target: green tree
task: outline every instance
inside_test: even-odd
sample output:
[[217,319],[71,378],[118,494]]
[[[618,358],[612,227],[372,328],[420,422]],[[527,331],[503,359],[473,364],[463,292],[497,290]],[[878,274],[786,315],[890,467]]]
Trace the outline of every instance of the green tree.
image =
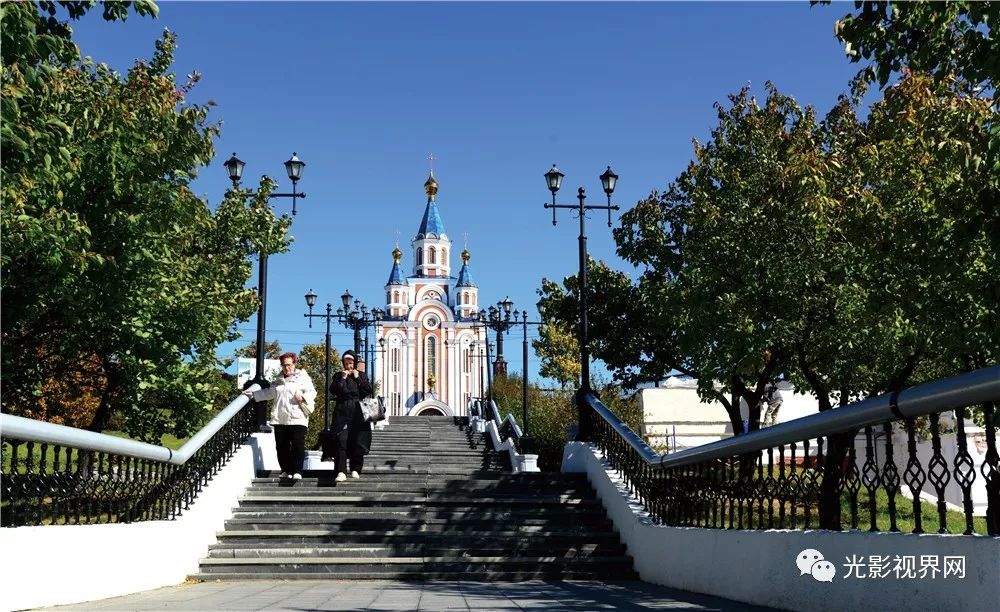
[[[230,191],[214,212],[188,188],[191,178],[211,159],[218,126],[208,122],[209,105],[188,104],[185,99],[198,77],[179,85],[169,71],[175,45],[175,35],[165,32],[149,62],[139,61],[123,77],[106,66],[78,59],[66,25],[42,16],[28,3],[5,3],[2,10],[4,44],[3,67],[2,253],[3,409],[15,414],[36,415],[46,381],[82,376],[99,402],[88,427],[101,431],[117,412],[130,436],[157,441],[167,430],[181,437],[200,424],[213,405],[218,367],[214,352],[219,343],[234,339],[233,322],[247,319],[257,306],[254,292],[244,287],[251,273],[250,257],[260,249],[273,254],[287,249],[288,219],[276,219],[266,201],[274,183],[266,178],[247,207],[248,191]],[[61,3],[73,17],[95,3]],[[128,3],[107,3],[104,13],[119,16]],[[39,3],[40,11],[54,10],[52,3]],[[148,12],[153,3],[137,3]]]
[[[541,359],[540,376],[556,380],[563,389],[567,388],[579,382],[581,370],[579,348],[579,343],[574,332],[566,322],[545,319],[545,323],[539,327],[539,338],[532,340],[532,348]],[[543,280],[543,287],[549,281]]]
[[880,86],[885,86],[893,74],[907,67],[910,71],[928,73],[938,78],[957,76],[972,86],[995,87],[1000,73],[1000,48],[996,46],[994,29],[1000,20],[1000,3],[987,1],[962,1],[936,2],[920,0],[907,2],[895,1],[855,1],[855,13],[849,13],[836,22],[835,32],[852,62],[870,61],[859,76],[863,81],[877,81]]
[[871,392],[887,391],[996,362],[1000,345],[1000,205],[996,198],[1000,176],[988,169],[990,134],[981,127],[997,120],[992,101],[958,92],[951,81],[912,74],[887,91],[884,99],[873,106],[866,127],[869,151],[866,182],[873,204],[860,210],[858,224],[866,230],[865,257],[872,269],[870,313],[899,338],[897,373],[889,369],[867,386]]
[[[854,80],[853,87],[856,93],[862,93],[871,82],[885,88],[894,73],[924,73],[932,75],[938,81],[949,80],[957,90],[970,95],[991,96],[996,108],[996,88],[1000,79],[1000,47],[996,43],[996,26],[1000,19],[1000,2],[956,0],[945,2],[917,1],[905,2],[887,1],[855,1],[855,13],[849,13],[836,22],[835,31],[852,62],[868,61]],[[991,134],[987,167],[994,173],[1000,173],[1000,122],[992,121],[984,126]]]
[[[278,359],[283,352],[279,341],[273,340],[264,342],[264,353],[265,359]],[[235,355],[242,358],[252,359],[256,358],[256,341],[252,341],[236,350]]]
[[[989,142],[983,126],[992,112],[987,101],[962,94],[948,81],[910,75],[873,107],[867,121],[860,123],[850,102],[842,99],[823,122],[772,87],[762,107],[743,90],[719,111],[719,123],[707,145],[696,144],[695,159],[665,193],[655,193],[624,215],[615,235],[620,256],[645,270],[633,288],[592,264],[594,292],[615,305],[613,311],[591,310],[594,355],[607,363],[617,379],[631,383],[672,370],[698,377],[702,398],[721,401],[739,432],[739,398],[751,406],[751,429],[756,429],[763,386],[780,375],[814,391],[821,411],[864,395],[881,393],[991,362],[1000,344],[998,314],[997,205],[987,196],[995,190],[995,178],[983,169]],[[543,285],[545,312],[567,322],[573,318],[571,282],[566,292]],[[835,502],[838,479],[824,478],[823,500]],[[826,453],[834,465],[846,442],[832,439]],[[837,510],[822,503],[825,525]]]

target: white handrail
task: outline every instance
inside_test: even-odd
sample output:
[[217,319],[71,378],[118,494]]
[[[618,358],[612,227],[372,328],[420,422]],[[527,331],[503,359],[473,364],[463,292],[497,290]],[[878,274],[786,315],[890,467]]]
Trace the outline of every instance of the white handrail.
[[[197,451],[247,404],[249,398],[241,394],[231,402],[204,427],[179,449],[175,451],[165,447],[84,430],[11,415],[0,414],[0,436],[15,439],[76,448],[91,451],[104,452],[179,465],[186,463]],[[247,389],[253,391],[261,388],[255,384]]]

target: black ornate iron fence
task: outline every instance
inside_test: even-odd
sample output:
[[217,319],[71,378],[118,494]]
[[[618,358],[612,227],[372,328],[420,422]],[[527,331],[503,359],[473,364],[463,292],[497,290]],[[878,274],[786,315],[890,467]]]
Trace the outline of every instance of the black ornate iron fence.
[[655,519],[663,525],[737,529],[851,529],[1000,535],[1000,456],[996,447],[997,403],[1000,398],[1000,365],[871,399],[713,443],[660,457],[593,395],[581,395],[581,411],[592,440]]
[[5,526],[112,523],[172,519],[188,508],[198,494],[251,434],[258,430],[252,403],[241,395],[216,416],[209,424],[177,451],[161,447],[8,415],[0,416],[0,525]]

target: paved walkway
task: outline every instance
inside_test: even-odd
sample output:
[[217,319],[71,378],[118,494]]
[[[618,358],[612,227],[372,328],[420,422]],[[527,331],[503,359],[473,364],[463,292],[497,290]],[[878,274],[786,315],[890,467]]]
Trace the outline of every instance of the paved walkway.
[[54,610],[85,610],[89,611],[136,610],[202,611],[207,610],[429,610],[544,610],[552,612],[566,610],[664,610],[747,611],[766,609],[722,599],[639,582],[602,583],[598,582],[552,582],[490,583],[347,581],[263,581],[211,582],[178,585],[121,597],[47,609]]

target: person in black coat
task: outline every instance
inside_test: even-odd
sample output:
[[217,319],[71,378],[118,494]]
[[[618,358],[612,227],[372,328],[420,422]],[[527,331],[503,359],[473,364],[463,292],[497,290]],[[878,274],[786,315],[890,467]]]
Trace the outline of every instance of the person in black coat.
[[352,478],[359,478],[363,467],[364,457],[370,450],[372,437],[371,428],[361,410],[360,400],[373,394],[371,385],[365,373],[355,369],[356,357],[354,351],[348,350],[342,356],[343,370],[334,380],[329,390],[336,402],[332,428],[336,449],[336,459],[335,468],[337,472],[336,482],[346,481],[347,461],[349,456]]

